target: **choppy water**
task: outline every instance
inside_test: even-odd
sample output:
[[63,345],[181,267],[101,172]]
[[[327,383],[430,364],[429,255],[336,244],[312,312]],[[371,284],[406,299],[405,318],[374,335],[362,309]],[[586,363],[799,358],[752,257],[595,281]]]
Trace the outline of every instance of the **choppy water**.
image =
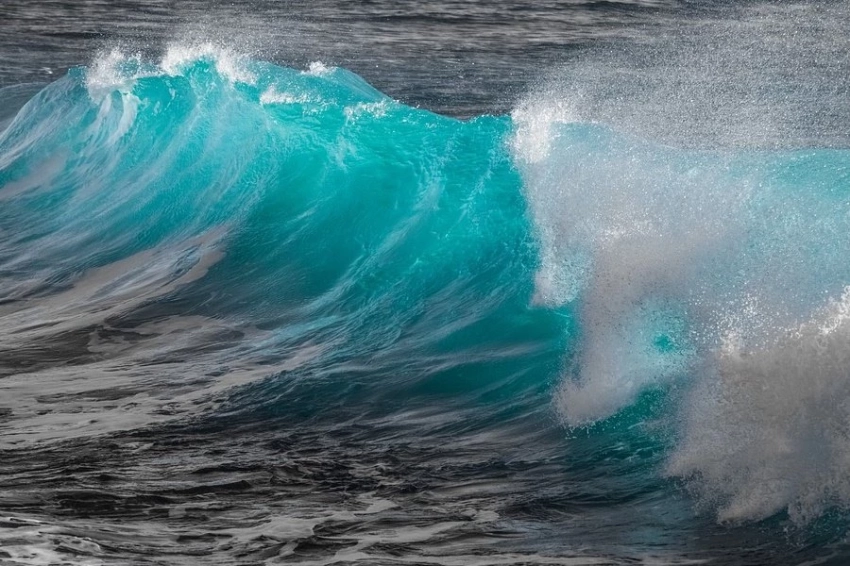
[[4,3],[0,51],[0,517],[0,562],[14,564],[844,564],[848,559],[850,424],[850,263],[850,177],[847,10],[843,3],[703,4],[648,2],[505,3],[447,2],[110,4]]

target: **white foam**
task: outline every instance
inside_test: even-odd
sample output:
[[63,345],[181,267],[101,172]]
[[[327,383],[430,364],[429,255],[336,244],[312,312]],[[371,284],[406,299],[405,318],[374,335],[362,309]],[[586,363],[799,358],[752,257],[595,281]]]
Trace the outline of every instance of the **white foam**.
[[[574,107],[566,100],[549,92],[545,92],[537,97],[525,101],[512,112],[512,119],[516,127],[516,131],[512,141],[512,149],[520,161],[531,164],[540,162],[548,157],[556,134],[556,126],[560,124],[568,124],[578,120]],[[540,98],[550,100],[550,104],[541,105],[534,102]]]
[[[533,301],[555,308],[576,302],[580,333],[557,399],[558,411],[568,426],[588,424],[609,417],[634,402],[641,392],[689,373],[689,379],[711,381],[710,375],[727,374],[730,357],[717,354],[735,343],[741,352],[771,352],[783,332],[800,326],[835,344],[850,312],[850,299],[833,302],[830,316],[819,314],[817,329],[801,324],[848,280],[842,279],[847,227],[845,204],[819,197],[826,183],[842,183],[841,171],[813,160],[809,176],[789,175],[784,159],[804,169],[805,155],[770,157],[740,148],[798,145],[824,129],[847,131],[834,109],[835,72],[811,64],[812,60],[829,61],[848,44],[841,34],[822,34],[826,39],[801,45],[778,42],[784,31],[821,28],[824,18],[787,8],[760,5],[742,10],[736,21],[707,22],[648,45],[585,52],[568,62],[518,105],[512,116],[515,129],[510,145],[524,180],[524,188],[541,250]],[[648,299],[678,306],[690,321],[683,338],[694,355],[676,360],[646,349],[647,335],[637,322]],[[846,7],[830,7],[829,29],[850,21]],[[807,77],[805,90],[798,76],[789,82],[789,65]],[[807,335],[801,341],[815,347]]]
[[840,300],[833,302],[800,326],[789,330],[772,345],[754,348],[744,345],[738,340],[728,340],[715,352],[714,371],[696,387],[683,411],[683,435],[667,467],[668,474],[690,478],[692,488],[705,503],[717,508],[718,518],[724,521],[758,520],[786,510],[796,523],[807,523],[832,506],[850,507],[850,477],[846,472],[850,463],[850,380],[847,373],[850,366],[850,320],[847,315],[850,298],[849,288]]
[[227,47],[208,42],[186,44],[178,43],[169,46],[161,60],[159,66],[166,74],[174,76],[182,75],[187,67],[199,61],[208,60],[213,62],[219,75],[233,83],[256,84],[257,76],[247,68],[248,57]]
[[279,92],[275,86],[270,86],[261,94],[260,99],[261,104],[266,105],[279,104],[283,105],[298,104],[307,104],[313,102],[309,96],[302,94],[296,94],[288,92]]
[[380,100],[382,101],[367,103],[358,103],[352,106],[349,106],[344,109],[344,113],[347,121],[355,121],[362,116],[369,116],[375,118],[380,118],[385,116],[388,110],[389,106],[386,100]]
[[[611,416],[632,404],[642,392],[685,377],[691,388],[675,415],[674,427],[681,435],[665,469],[669,476],[685,478],[700,502],[722,521],[760,520],[785,510],[800,525],[817,518],[832,507],[850,508],[850,324],[850,286],[841,291],[847,224],[844,210],[820,192],[824,184],[843,177],[818,161],[817,173],[789,188],[785,180],[774,182],[778,169],[722,152],[707,154],[668,148],[591,125],[566,122],[560,110],[572,104],[531,97],[518,115],[513,145],[541,248],[534,300],[555,307],[577,300],[580,334],[555,401],[558,412],[566,426],[585,426]],[[678,307],[690,323],[680,333],[687,353],[672,356],[653,351],[645,313],[657,309],[652,302]]]
[[131,64],[138,69],[142,63],[140,54],[126,54],[118,48],[114,48],[106,52],[102,52],[97,55],[86,73],[86,87],[93,100],[100,101],[108,94],[117,91],[124,94],[131,93],[136,80],[143,74],[137,72],[130,72],[125,68]]
[[207,41],[191,43],[174,43],[168,46],[158,62],[148,61],[138,52],[127,52],[118,47],[98,53],[86,73],[86,86],[93,100],[100,101],[113,92],[130,95],[138,79],[154,76],[182,76],[187,68],[200,61],[212,62],[218,75],[232,83],[255,84],[258,77],[248,68],[249,57],[228,47]]
[[66,564],[74,566],[99,566],[105,562],[91,555],[102,553],[102,547],[91,540],[65,532],[62,528],[38,520],[19,517],[3,517],[3,520],[18,525],[13,529],[0,529],[0,545],[6,558],[0,560],[5,564],[44,566],[58,564]]
[[[844,272],[838,267],[845,253],[846,215],[817,190],[841,176],[820,163],[810,188],[800,181],[791,190],[781,181],[772,186],[776,171],[753,160],[727,161],[726,153],[716,152],[701,166],[706,154],[666,148],[586,124],[562,122],[558,111],[545,109],[546,98],[526,102],[527,117],[518,122],[513,147],[525,181],[525,188],[542,249],[535,300],[555,307],[577,299],[581,333],[575,354],[556,396],[556,407],[566,426],[584,426],[606,418],[632,404],[642,392],[687,377],[691,388],[674,418],[680,437],[665,470],[670,476],[686,478],[696,497],[722,521],[760,520],[786,510],[793,521],[804,525],[832,507],[850,508],[850,347],[850,287],[834,291]],[[651,349],[652,325],[646,323],[645,313],[659,309],[650,303],[678,305],[690,324],[679,333],[687,345],[682,355],[661,354]]]
[[325,76],[333,71],[334,67],[330,67],[326,65],[320,61],[314,61],[309,64],[307,70],[303,72],[308,75],[317,76]]
[[560,414],[569,426],[584,425],[609,417],[632,402],[645,388],[660,385],[687,371],[689,356],[674,357],[653,352],[652,339],[640,322],[647,300],[680,303],[688,310],[696,290],[695,279],[704,259],[737,238],[741,230],[741,211],[750,193],[746,183],[731,183],[711,168],[677,163],[678,155],[662,147],[610,131],[598,125],[571,123],[565,110],[575,105],[557,99],[550,88],[522,104],[512,144],[525,181],[524,186],[540,242],[541,258],[535,281],[535,301],[555,308],[580,298],[581,337],[576,362],[565,371],[563,387],[557,397]]

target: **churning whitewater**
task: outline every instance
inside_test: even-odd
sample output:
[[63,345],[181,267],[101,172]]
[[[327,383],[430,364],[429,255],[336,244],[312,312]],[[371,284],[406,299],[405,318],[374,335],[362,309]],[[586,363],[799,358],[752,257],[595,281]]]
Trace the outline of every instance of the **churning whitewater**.
[[[0,425],[7,472],[21,491],[2,500],[14,535],[0,534],[0,557],[23,563],[50,563],[73,554],[84,564],[135,555],[124,540],[134,532],[164,553],[168,530],[184,534],[183,544],[228,560],[265,560],[258,536],[277,541],[276,556],[307,563],[380,562],[411,553],[445,564],[616,563],[628,559],[671,563],[710,556],[715,548],[665,547],[688,528],[715,536],[731,526],[747,533],[757,560],[781,560],[782,552],[765,543],[839,545],[850,500],[850,261],[850,151],[839,147],[685,146],[586,117],[573,90],[555,81],[525,97],[510,115],[459,120],[403,105],[345,69],[314,63],[304,70],[281,67],[206,43],[171,46],[158,61],[114,50],[70,71],[20,105],[16,88],[0,89],[0,146]],[[17,463],[13,454],[87,440],[104,443],[95,459],[111,470],[45,496],[25,489],[44,469]],[[267,505],[227,522],[242,490],[266,488]],[[90,515],[123,508],[115,525],[61,519],[87,501]],[[597,537],[615,514],[630,528],[620,547]],[[176,456],[157,456],[162,439],[188,446],[179,474]],[[539,541],[565,529],[576,537],[566,553]],[[189,488],[179,482],[205,474],[238,478]],[[210,523],[199,533],[180,521],[202,510]],[[129,467],[166,471],[167,489],[151,471],[128,483]],[[234,501],[219,508],[203,489],[219,489]],[[46,500],[57,509],[52,517],[37,514]],[[239,435],[265,440],[231,446]]]

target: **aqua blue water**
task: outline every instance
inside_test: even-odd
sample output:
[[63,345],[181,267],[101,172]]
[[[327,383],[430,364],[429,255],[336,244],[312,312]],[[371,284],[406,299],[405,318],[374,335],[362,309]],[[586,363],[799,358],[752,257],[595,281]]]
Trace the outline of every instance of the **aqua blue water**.
[[210,43],[172,45],[157,59],[113,49],[38,89],[0,88],[0,163],[0,417],[4,453],[0,558],[16,563],[253,563],[257,562],[502,564],[843,563],[850,487],[845,465],[850,454],[850,305],[850,153],[830,129],[819,144],[795,122],[798,100],[781,99],[775,115],[744,123],[731,109],[722,128],[702,114],[681,125],[692,99],[672,100],[661,115],[594,92],[578,96],[575,83],[556,76],[517,102],[511,113],[458,120],[395,100],[345,68],[317,63],[290,69]]

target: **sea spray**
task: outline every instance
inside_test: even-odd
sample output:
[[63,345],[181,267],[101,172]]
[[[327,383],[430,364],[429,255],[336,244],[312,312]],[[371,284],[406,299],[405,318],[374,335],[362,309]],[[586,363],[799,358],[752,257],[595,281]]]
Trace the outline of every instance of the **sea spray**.
[[[717,143],[714,148],[677,148],[585,120],[594,113],[593,100],[556,81],[530,97],[514,112],[514,149],[541,249],[534,296],[554,308],[566,303],[577,304],[578,337],[566,355],[556,407],[567,427],[586,427],[613,417],[651,391],[668,391],[668,404],[661,413],[674,440],[666,474],[688,478],[694,493],[722,520],[762,519],[786,510],[797,523],[805,523],[847,500],[839,468],[847,455],[846,343],[841,316],[850,274],[847,264],[850,151],[838,149],[779,150]],[[667,139],[687,134],[680,123]]]

